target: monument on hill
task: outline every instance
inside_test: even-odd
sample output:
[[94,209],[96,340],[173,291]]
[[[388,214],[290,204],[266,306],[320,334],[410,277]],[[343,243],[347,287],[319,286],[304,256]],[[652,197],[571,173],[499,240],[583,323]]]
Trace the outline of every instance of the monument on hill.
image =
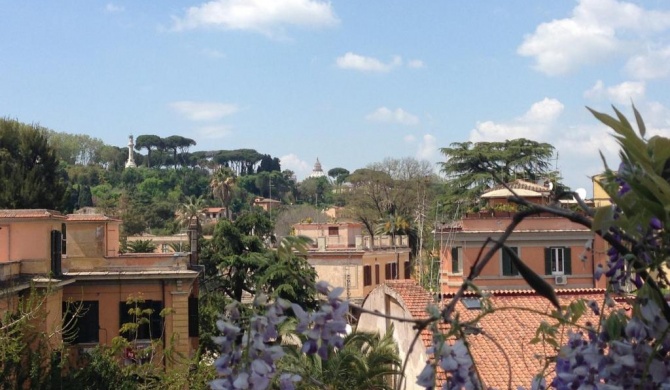
[[136,164],[134,160],[133,150],[134,144],[132,135],[129,135],[128,150],[128,159],[124,166],[127,168],[135,168]]

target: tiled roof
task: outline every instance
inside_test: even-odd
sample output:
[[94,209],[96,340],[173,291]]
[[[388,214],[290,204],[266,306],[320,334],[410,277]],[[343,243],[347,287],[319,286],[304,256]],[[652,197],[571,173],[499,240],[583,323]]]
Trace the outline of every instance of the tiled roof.
[[111,218],[101,214],[67,214],[67,221],[120,221],[119,219]]
[[508,187],[512,189],[519,189],[528,190],[536,192],[550,192],[549,188],[535,183],[526,181],[521,179],[516,180],[506,184],[506,186],[501,184],[491,188],[484,193],[489,192],[501,189],[504,189]]
[[[543,313],[549,314],[554,309],[547,299],[536,294],[531,290],[490,291],[489,302],[495,312],[485,315],[477,323],[480,334],[470,334],[466,336],[476,366],[486,388],[490,387],[504,389],[520,386],[529,387],[533,377],[543,369],[543,361],[537,358],[553,352],[541,344],[530,344],[530,340],[535,337],[535,332],[542,321],[556,322]],[[414,281],[387,282],[387,286],[397,292],[405,305],[415,319],[428,318],[425,308],[432,299],[431,295]],[[604,289],[564,289],[555,291],[562,306],[578,299],[593,300],[602,303],[604,296]],[[483,312],[479,309],[469,309],[461,302],[456,305],[456,310],[461,321],[472,321]],[[581,323],[589,322],[596,323],[599,319],[588,310],[582,318]],[[426,331],[420,336],[427,349],[431,344],[432,336]],[[446,305],[455,294],[446,294],[442,303]],[[440,329],[447,331],[449,324],[440,324]],[[438,381],[444,380],[444,373],[438,373]],[[473,292],[465,296],[476,296]],[[546,372],[551,373],[551,366]]]
[[53,218],[62,219],[66,217],[59,212],[54,210],[42,209],[2,209],[0,212],[0,218],[13,219],[21,218],[22,219],[46,219]]

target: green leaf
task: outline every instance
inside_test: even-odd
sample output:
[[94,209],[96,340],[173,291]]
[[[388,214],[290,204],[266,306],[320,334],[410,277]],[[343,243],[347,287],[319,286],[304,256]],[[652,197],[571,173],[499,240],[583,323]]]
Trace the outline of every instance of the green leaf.
[[511,259],[517,269],[526,282],[539,294],[548,299],[560,312],[561,308],[556,295],[552,286],[547,283],[544,279],[538,275],[523,262],[514,251],[505,245],[503,245],[503,250]]
[[634,104],[632,105],[637,124],[641,137],[644,137],[646,133],[646,127],[644,122],[640,114],[636,108]]
[[596,209],[594,218],[592,224],[592,230],[597,231],[608,231],[610,227],[614,224],[614,209],[610,206],[604,206]]

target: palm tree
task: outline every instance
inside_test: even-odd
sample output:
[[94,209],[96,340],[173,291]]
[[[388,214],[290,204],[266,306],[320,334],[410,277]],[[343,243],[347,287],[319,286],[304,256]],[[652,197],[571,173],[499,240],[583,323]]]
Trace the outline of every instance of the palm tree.
[[158,246],[150,239],[147,240],[139,240],[127,242],[127,251],[130,253],[154,253]]
[[230,220],[231,219],[229,207],[232,199],[232,191],[236,183],[236,175],[229,167],[222,167],[214,173],[210,182],[210,187],[214,197],[220,199],[226,211],[226,218]]
[[394,389],[394,381],[399,379],[402,374],[401,369],[402,362],[399,357],[397,345],[393,339],[393,328],[390,328],[383,337],[378,334],[355,331],[345,337],[343,349],[330,351],[328,360],[323,360],[317,355],[305,355],[300,350],[300,346],[286,346],[287,353],[279,364],[279,371],[298,374],[304,379],[297,385],[298,389],[315,390],[365,389],[388,390]]
[[202,219],[205,217],[204,211],[205,207],[206,209],[204,200],[201,197],[189,196],[185,202],[179,205],[176,218],[178,223],[182,226],[190,226],[194,222],[199,226]]

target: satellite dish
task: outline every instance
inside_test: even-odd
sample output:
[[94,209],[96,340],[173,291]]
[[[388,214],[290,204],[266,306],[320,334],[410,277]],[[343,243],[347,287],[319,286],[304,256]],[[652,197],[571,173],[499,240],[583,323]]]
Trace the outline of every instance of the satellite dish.
[[575,190],[575,192],[579,198],[583,200],[586,199],[587,192],[586,189],[582,188],[579,188]]

